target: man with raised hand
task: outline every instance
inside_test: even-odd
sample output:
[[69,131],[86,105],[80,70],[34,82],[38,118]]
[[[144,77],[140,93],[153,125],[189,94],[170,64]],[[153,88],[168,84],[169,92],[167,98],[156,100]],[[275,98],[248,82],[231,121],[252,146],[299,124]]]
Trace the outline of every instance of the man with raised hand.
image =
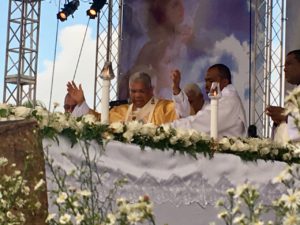
[[[125,104],[118,106],[112,108],[109,113],[109,119],[110,123],[115,122],[125,122],[135,120],[141,121],[144,123],[152,123],[158,125],[171,122],[177,118],[176,112],[175,110],[173,101],[162,99],[157,99],[153,94],[153,89],[150,76],[146,73],[142,72],[137,72],[130,76],[129,81],[129,87],[131,104]],[[75,110],[74,108],[75,114],[78,110],[82,115],[88,113],[90,109],[86,103],[84,99],[84,95],[80,84],[78,88],[74,82],[70,83],[70,81],[67,86],[68,88],[68,92],[77,103]]]
[[[229,69],[226,65],[222,64],[216,64],[208,68],[205,79],[206,87],[205,86],[207,95],[210,91],[211,86],[213,82],[218,82],[220,85],[221,93],[222,95],[219,101],[218,122],[218,137],[226,136],[233,137],[245,136],[247,126],[245,112],[239,96],[236,90],[231,82],[231,73]],[[195,116],[190,116],[175,121],[170,125],[176,128],[180,128],[193,129],[210,134],[210,126],[211,108],[210,104],[206,104]]]

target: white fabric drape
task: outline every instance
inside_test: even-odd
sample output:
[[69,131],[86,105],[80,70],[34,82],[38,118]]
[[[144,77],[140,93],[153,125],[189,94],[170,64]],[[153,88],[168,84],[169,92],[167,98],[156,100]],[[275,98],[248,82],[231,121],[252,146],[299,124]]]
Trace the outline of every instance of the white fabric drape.
[[[174,154],[173,151],[166,151],[154,150],[147,148],[142,152],[138,146],[113,141],[106,146],[105,151],[99,147],[96,143],[92,143],[89,148],[90,157],[96,157],[98,169],[106,174],[103,178],[103,185],[98,189],[104,196],[112,186],[115,180],[122,177],[127,177],[129,183],[119,190],[118,195],[135,201],[141,195],[148,194],[153,202],[154,202],[157,224],[169,223],[171,225],[180,225],[184,224],[189,225],[209,224],[210,221],[216,221],[217,210],[214,207],[216,201],[223,196],[228,188],[241,184],[247,181],[256,185],[261,192],[262,199],[267,202],[272,198],[280,193],[280,188],[275,185],[271,184],[271,180],[277,175],[286,167],[286,163],[276,162],[267,162],[260,160],[256,162],[244,162],[237,156],[226,154],[215,154],[213,159],[205,158],[202,154],[197,155],[198,160],[186,155]],[[63,138],[59,138],[59,145],[55,142],[48,140],[43,140],[44,150],[49,156],[54,159],[54,164],[68,171],[74,170],[74,163],[78,165],[83,161],[83,155],[81,147],[78,143],[72,148],[70,148],[70,143]],[[46,168],[47,177],[51,176],[50,169]],[[48,179],[48,187],[52,187]]]

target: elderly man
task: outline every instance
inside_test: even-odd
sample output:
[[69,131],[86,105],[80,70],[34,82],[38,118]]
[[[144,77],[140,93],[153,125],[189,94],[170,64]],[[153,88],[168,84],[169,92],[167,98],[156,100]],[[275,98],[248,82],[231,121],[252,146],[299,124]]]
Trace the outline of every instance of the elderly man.
[[[270,116],[274,123],[274,126],[279,128],[279,125],[287,125],[286,127],[281,126],[282,129],[278,129],[278,131],[276,127],[275,133],[279,134],[279,136],[283,136],[283,135],[287,134],[287,139],[294,141],[300,141],[300,137],[298,129],[295,124],[294,119],[293,117],[285,115],[284,112],[284,108],[276,106],[270,106],[266,108],[266,113]],[[300,49],[296,50],[294,50],[288,53],[285,62],[285,66],[284,70],[285,74],[285,78],[287,82],[293,85],[300,85]]]
[[77,104],[75,100],[71,97],[71,95],[67,93],[65,97],[64,103],[64,107],[65,113],[72,113]]
[[[222,95],[219,101],[218,126],[218,133],[219,137],[226,136],[244,136],[246,132],[246,120],[245,111],[242,104],[239,96],[233,85],[231,83],[231,73],[228,67],[223,64],[215,64],[208,69],[206,75],[205,79],[206,85],[206,93],[208,94],[210,90],[211,86],[213,82],[219,82]],[[210,119],[211,113],[210,104],[206,104],[196,115],[180,119],[170,124],[174,127],[178,127],[190,129],[191,128],[203,132],[210,134]]]
[[[172,101],[162,99],[158,99],[153,96],[153,88],[151,82],[150,76],[143,72],[137,72],[130,76],[129,81],[129,88],[130,94],[131,104],[126,104],[114,107],[110,111],[109,116],[110,122],[115,122],[120,121],[125,122],[135,120],[143,121],[145,123],[152,123],[158,125],[165,123],[171,122],[177,118],[177,115]],[[80,84],[78,89],[74,82],[72,83],[68,82],[68,92],[76,101],[78,105],[73,111],[80,111],[82,115],[88,113],[90,109],[85,102],[83,92]]]
[[180,118],[183,118],[191,115],[195,115],[197,112],[201,110],[205,103],[205,101],[202,93],[200,88],[197,84],[193,83],[189,83],[184,86],[184,88],[183,93],[180,88],[181,74],[179,70],[174,70],[171,74],[171,78],[173,82],[173,101],[174,101],[177,114]]

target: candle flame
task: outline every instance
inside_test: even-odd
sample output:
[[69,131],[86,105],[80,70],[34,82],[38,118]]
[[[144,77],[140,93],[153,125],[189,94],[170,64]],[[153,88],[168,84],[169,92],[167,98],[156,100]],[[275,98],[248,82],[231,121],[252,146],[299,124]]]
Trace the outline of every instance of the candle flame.
[[217,91],[215,90],[214,89],[213,96],[217,96]]

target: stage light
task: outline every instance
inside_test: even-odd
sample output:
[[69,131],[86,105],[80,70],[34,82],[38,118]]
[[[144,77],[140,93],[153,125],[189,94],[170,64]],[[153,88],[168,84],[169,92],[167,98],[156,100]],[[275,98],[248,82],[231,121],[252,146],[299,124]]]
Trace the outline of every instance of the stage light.
[[87,15],[91,18],[89,19],[94,19],[98,16],[97,15],[106,3],[106,0],[93,0],[93,2],[89,10],[86,11]]
[[74,0],[70,2],[68,0],[68,3],[64,4],[64,8],[61,9],[63,10],[58,13],[57,14],[57,19],[58,19],[63,22],[64,21],[68,19],[66,18],[70,15],[71,15],[77,10],[80,3],[79,0]]

